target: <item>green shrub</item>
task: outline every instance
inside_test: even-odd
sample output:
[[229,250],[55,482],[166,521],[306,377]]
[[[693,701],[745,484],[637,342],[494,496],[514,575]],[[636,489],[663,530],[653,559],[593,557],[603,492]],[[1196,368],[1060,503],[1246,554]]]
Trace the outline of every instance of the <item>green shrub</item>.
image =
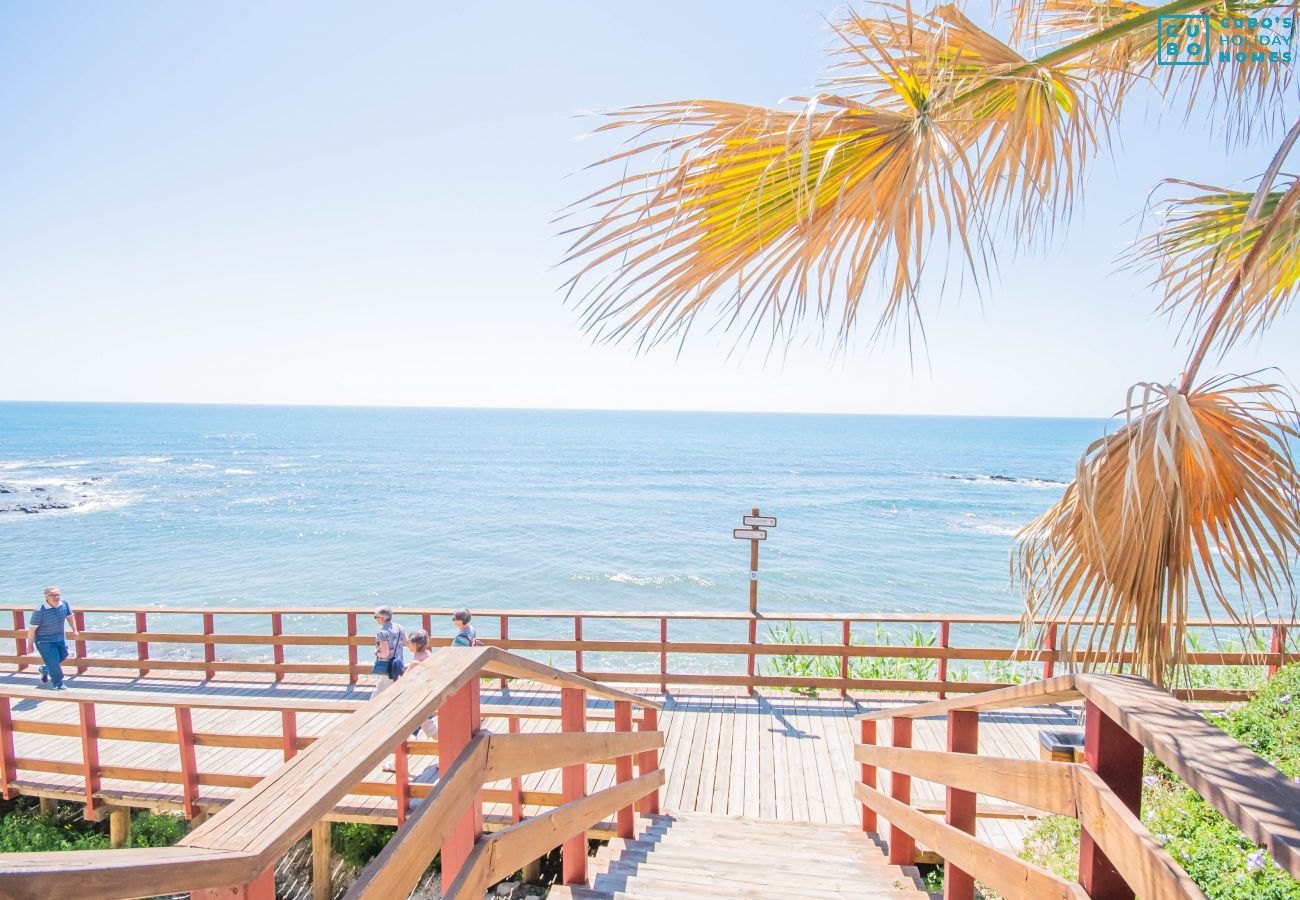
[[[45,852],[50,851],[108,849],[110,842],[106,822],[96,823],[87,822],[78,815],[74,817],[40,815],[37,805],[27,798],[20,798],[0,820],[0,852]],[[130,846],[135,847],[162,847],[175,845],[186,833],[189,826],[181,816],[143,811],[133,814]]]
[[354,869],[361,870],[376,856],[380,853],[388,841],[397,832],[394,827],[359,823],[334,823],[331,832],[331,843],[335,851]]
[[132,817],[130,846],[140,848],[174,846],[189,831],[188,821],[179,815],[141,811]]
[[[1241,832],[1157,760],[1149,757],[1143,786],[1142,821],[1211,900],[1300,900],[1300,884],[1271,860],[1265,852],[1244,837]],[[1281,670],[1250,702],[1206,717],[1293,779],[1300,776],[1300,664]],[[1037,821],[1027,836],[1021,857],[1072,880],[1077,870],[1079,826],[1074,820],[1051,815]]]

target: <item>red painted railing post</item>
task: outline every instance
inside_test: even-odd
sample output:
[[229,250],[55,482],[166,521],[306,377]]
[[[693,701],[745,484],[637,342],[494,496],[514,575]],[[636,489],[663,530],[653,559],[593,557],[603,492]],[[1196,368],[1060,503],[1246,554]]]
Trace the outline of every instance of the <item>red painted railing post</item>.
[[[637,762],[638,774],[642,776],[659,769],[659,755],[658,750],[652,749],[639,753]],[[659,790],[657,789],[638,801],[638,808],[643,815],[655,815],[659,813]],[[639,729],[643,731],[655,731],[658,727],[657,720],[658,710],[653,707],[646,707],[639,723]]]
[[81,702],[78,704],[80,715],[80,731],[83,759],[83,774],[86,803],[86,817],[89,821],[94,819],[98,803],[95,795],[100,790],[101,782],[95,709],[93,703]]
[[[273,659],[275,667],[274,680],[279,681],[284,678],[283,664],[285,659],[284,652],[284,645],[277,640],[273,645]],[[273,637],[283,637],[283,619],[281,613],[271,613],[271,633]]]
[[[478,678],[474,678],[445,701],[438,711],[438,755],[440,772],[447,772],[481,726],[480,683]],[[450,834],[444,842],[442,850],[442,876],[444,884],[452,884],[482,833],[482,792],[479,791]]]
[[[615,701],[615,732],[630,733],[633,729],[633,714],[631,701]],[[617,833],[619,837],[629,839],[634,838],[634,807],[630,804],[617,810]],[[616,757],[615,776],[616,784],[633,780],[633,761],[631,753]]]
[[[587,883],[588,867],[588,845],[585,831],[563,842],[562,849],[562,883],[571,885]],[[584,732],[586,728],[586,691],[580,688],[561,688],[561,731],[566,732]],[[566,804],[583,798],[586,794],[586,764],[577,764],[562,768],[562,799]]]
[[[846,648],[850,646],[851,642],[851,621],[846,619],[842,623],[842,640],[843,644]],[[841,658],[840,663],[840,676],[843,681],[847,682],[849,675],[849,657],[846,652]],[[840,693],[842,698],[848,697],[848,688],[847,683],[841,686]]]
[[252,882],[215,888],[196,890],[190,893],[191,900],[275,900],[274,866],[270,866]]
[[[513,824],[519,823],[523,817],[523,801],[522,776],[513,776],[511,780],[511,820]],[[509,734],[520,734],[520,720],[518,716],[510,716],[508,722]]]
[[[79,639],[75,642],[75,650],[78,663],[76,670],[79,675],[86,671],[87,667],[83,662],[87,656],[87,645],[85,640]],[[79,638],[85,629],[85,617],[83,612],[79,611],[74,611],[73,618],[78,632]]]
[[[358,646],[350,640],[348,647],[349,683],[356,684],[358,680],[358,676],[355,670],[358,663]],[[347,631],[349,639],[357,637],[357,614],[353,612],[346,615],[347,623]],[[448,880],[448,884],[452,883]]]
[[432,636],[433,632],[432,627],[432,613],[422,613],[422,627],[426,634]]
[[[210,636],[215,634],[215,628],[214,615],[211,613],[203,613],[203,632],[205,636]],[[210,663],[215,662],[215,644],[210,641],[205,641],[204,646],[204,656],[205,662]],[[215,668],[207,668],[205,671],[205,676],[208,680],[215,678]]]
[[1057,650],[1058,626],[1055,622],[1048,626],[1046,633],[1046,643],[1043,666],[1043,679],[1049,679],[1053,677]]
[[398,825],[401,826],[406,820],[410,805],[409,757],[407,744],[404,740],[397,748],[395,752],[395,786],[396,816]]
[[[1135,815],[1140,815],[1143,761],[1143,746],[1092,702],[1087,700],[1085,708],[1085,762]],[[1080,839],[1079,882],[1088,896],[1100,900],[1132,900],[1134,893],[1095,842],[1087,830],[1083,828]]]
[[[947,751],[954,753],[978,753],[979,712],[975,710],[955,710],[948,713]],[[976,793],[947,787],[946,792],[945,817],[946,823],[969,834],[975,835],[977,818]],[[946,861],[944,875],[944,900],[973,900],[975,887],[973,876],[953,865],[951,861]]]
[[668,670],[667,666],[668,620],[666,617],[661,617],[660,624],[660,641],[661,645],[660,658],[660,686],[662,695],[667,693],[667,674]]
[[[499,635],[503,644],[509,640],[509,616],[503,613],[499,618]],[[500,689],[505,692],[508,688],[508,678],[502,677],[499,683]],[[517,722],[517,720],[512,718],[512,721]],[[516,822],[520,820],[515,819]]]
[[[135,628],[138,635],[143,636],[147,634],[148,627],[147,622],[147,613],[138,610],[135,614]],[[149,642],[146,640],[137,641],[137,660],[143,663],[149,659]],[[139,671],[142,677],[148,674],[150,670],[146,667],[142,666]]]
[[184,812],[187,819],[193,819],[198,811],[196,805],[199,787],[197,762],[191,709],[184,707],[176,707],[175,711],[182,781]]
[[[946,699],[946,690],[944,686],[947,682],[948,672],[948,658],[946,654],[938,659],[937,676],[941,686],[938,695],[939,699]],[[946,650],[950,647],[950,623],[944,620],[940,625],[939,645],[941,649]]]
[[286,762],[296,756],[298,738],[296,720],[296,712],[292,710],[282,710],[282,734],[283,754]]
[[[13,610],[12,614],[14,629],[17,633],[15,637],[15,652],[18,657],[26,657],[28,649],[25,631],[25,616],[22,610]],[[28,668],[28,663],[20,661],[17,666],[19,672]]]
[[[861,804],[862,830],[872,834],[878,830],[877,814],[875,810],[865,804]],[[866,745],[875,745],[877,740],[876,720],[861,720],[861,744]],[[864,785],[873,788],[877,788],[877,766],[864,763],[861,766],[861,780]]]
[[[910,866],[915,863],[915,842],[913,837],[905,832],[897,825],[891,822],[888,843],[890,864]],[[912,741],[912,718],[896,716],[891,719],[891,745],[895,747],[910,748]],[[891,770],[890,775],[890,796],[899,802],[911,805],[911,777]]]
[[1281,655],[1280,664],[1270,664],[1267,673],[1270,679],[1274,676],[1281,666],[1286,664],[1286,645],[1287,629],[1285,625],[1274,624],[1271,631],[1270,653]]
[[[582,617],[574,617],[574,641],[580,644],[583,640],[582,635]],[[575,651],[575,672],[579,674],[583,673],[583,652],[580,648]]]
[[10,703],[8,696],[0,698],[0,792],[7,801],[16,797],[16,792],[11,785],[17,777],[13,724]]

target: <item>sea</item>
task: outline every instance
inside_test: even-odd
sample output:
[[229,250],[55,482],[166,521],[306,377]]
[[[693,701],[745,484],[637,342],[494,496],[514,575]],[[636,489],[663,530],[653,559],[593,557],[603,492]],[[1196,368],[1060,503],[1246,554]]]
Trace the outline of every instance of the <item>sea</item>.
[[1022,601],[1010,581],[1009,554],[1015,533],[1060,496],[1081,452],[1108,427],[1105,421],[1077,419],[588,411],[46,403],[0,403],[0,597],[38,604],[43,586],[56,583],[71,602],[143,607],[406,606],[647,611],[744,610],[748,607],[750,542],[732,537],[754,506],[778,520],[759,547],[759,604],[765,612],[1019,613]]

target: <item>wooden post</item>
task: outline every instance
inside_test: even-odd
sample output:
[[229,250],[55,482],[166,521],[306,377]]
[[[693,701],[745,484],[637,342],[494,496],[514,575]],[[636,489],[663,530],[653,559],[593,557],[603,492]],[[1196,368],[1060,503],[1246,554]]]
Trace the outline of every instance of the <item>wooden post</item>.
[[660,685],[662,694],[667,694],[667,665],[668,621],[667,617],[661,617],[660,622],[660,641],[661,645],[660,658]]
[[185,707],[176,707],[175,712],[182,779],[184,815],[193,822],[199,814],[196,804],[198,797],[198,770],[191,709]]
[[[562,883],[569,885],[586,885],[588,874],[588,848],[585,830],[577,835],[564,841],[562,845]],[[561,688],[561,731],[566,732],[584,732],[586,728],[586,691],[580,688]],[[566,804],[586,797],[586,764],[577,764],[562,768],[562,799]]]
[[[946,690],[944,686],[947,682],[948,672],[948,658],[945,654],[938,659],[938,679],[941,685],[938,695],[939,699],[946,699]],[[949,621],[942,621],[940,625],[939,645],[941,649],[948,650],[950,643],[950,625]]]
[[[1087,701],[1085,707],[1085,762],[1136,816],[1140,816],[1143,758],[1143,746],[1091,701]],[[1087,830],[1083,829],[1080,836],[1079,882],[1088,896],[1097,900],[1134,900],[1134,893],[1098,846]]]
[[1270,653],[1282,655],[1280,664],[1272,664],[1268,666],[1267,674],[1269,679],[1273,677],[1282,665],[1286,665],[1286,644],[1287,630],[1285,625],[1276,624],[1272,626],[1270,646]]
[[[138,610],[135,614],[135,627],[138,635],[143,636],[147,634],[147,613]],[[147,640],[137,641],[137,657],[139,662],[146,662],[149,658],[149,644]],[[146,667],[141,667],[139,673],[141,677],[148,675],[150,670]]]
[[92,820],[96,819],[98,802],[95,795],[100,790],[101,782],[95,711],[93,703],[79,701],[80,723],[80,733],[83,757],[83,773],[86,804],[86,819]]
[[399,827],[405,823],[410,804],[409,757],[407,744],[404,740],[395,750],[395,794],[397,823]]
[[[522,821],[523,799],[522,776],[513,776],[511,780],[511,819],[513,825]],[[508,722],[508,729],[510,734],[520,734],[520,720],[518,716],[510,716]]]
[[[842,622],[842,640],[843,644],[847,649],[851,644],[851,621],[847,619]],[[847,653],[841,657],[841,665],[840,669],[841,679],[846,682],[849,677],[849,657]],[[840,694],[842,698],[848,697],[848,689],[847,684],[841,685]]]
[[[503,613],[499,618],[499,634],[503,647],[509,641],[509,616]],[[509,678],[502,677],[499,683],[499,687],[503,692],[508,690]]]
[[429,635],[432,636],[432,613],[424,613],[421,618],[423,630]]
[[[749,596],[751,614],[757,614],[758,608],[758,583],[757,579],[758,563],[758,541],[750,541],[751,546],[750,555]],[[752,510],[752,516],[760,516],[760,509],[755,506]]]
[[[438,755],[440,772],[447,772],[481,726],[480,680],[476,677],[446,700],[438,710]],[[452,885],[482,832],[482,792],[478,791],[442,846],[442,876],[444,884]]]
[[[575,615],[574,622],[574,641],[580,644],[583,640],[582,635],[582,618]],[[580,648],[575,651],[575,672],[579,674],[583,673],[583,652]]]
[[[211,613],[203,613],[203,632],[205,636],[215,635],[215,630],[214,615]],[[205,641],[204,646],[204,654],[205,662],[211,663],[215,661],[215,644],[209,641]],[[215,678],[215,669],[209,668],[205,670],[205,677],[210,680]]]
[[[915,843],[913,837],[905,832],[896,824],[891,821],[888,842],[890,864],[909,866],[915,863]],[[912,718],[896,716],[891,719],[891,744],[895,747],[910,748],[912,741]],[[891,771],[890,776],[890,796],[899,802],[911,805],[911,780],[910,776]]]
[[45,796],[38,797],[40,816],[47,818],[56,818],[58,813],[58,801],[56,798]]
[[12,615],[15,634],[15,653],[20,658],[17,668],[19,672],[28,668],[28,664],[20,660],[26,656],[29,651],[27,644],[25,630],[25,616],[22,610],[13,610]]
[[[350,640],[348,646],[349,684],[357,684],[358,676],[355,669],[358,663],[358,649],[356,644]],[[346,615],[348,637],[354,639],[357,635],[357,614],[353,612]],[[449,878],[447,884],[451,883]]]
[[127,847],[130,841],[131,819],[131,810],[127,807],[114,807],[109,810],[110,834],[110,849],[121,849]]
[[[615,731],[620,732],[631,732],[633,728],[633,717],[631,701],[615,701]],[[617,810],[617,833],[620,838],[630,839],[634,838],[634,807],[630,804]],[[622,783],[633,779],[633,761],[631,753],[617,757],[615,765],[615,783]]]
[[[659,750],[652,749],[639,753],[637,762],[638,774],[642,776],[659,768]],[[640,800],[638,806],[642,815],[657,815],[659,811],[659,790],[657,789]],[[653,707],[645,707],[638,728],[643,731],[657,731],[657,716],[658,710]]]
[[[284,652],[284,645],[278,641],[273,644],[273,660],[276,667],[274,677],[275,681],[283,680],[284,676],[283,666],[285,657]],[[271,613],[271,632],[273,637],[281,637],[283,633],[283,624],[282,613]]]
[[[873,834],[878,829],[877,812],[865,804],[861,804],[862,831]],[[861,720],[861,743],[865,745],[875,745],[877,740],[876,720]],[[861,780],[864,785],[873,788],[877,787],[877,766],[864,763],[861,766]]]
[[1058,631],[1058,626],[1055,622],[1048,626],[1046,634],[1046,643],[1043,668],[1043,679],[1049,679],[1053,677],[1056,658]]
[[[975,710],[956,710],[948,712],[947,750],[951,753],[978,753],[978,740],[979,712]],[[945,820],[947,824],[973,835],[976,830],[976,793],[947,787],[946,791]],[[944,875],[944,900],[973,900],[975,887],[973,876],[946,861]]]
[[757,617],[751,617],[748,624],[747,671],[748,681],[748,689],[751,694],[756,693],[757,688],[754,682],[756,671],[757,621]]
[[[78,663],[76,668],[77,674],[82,674],[86,671],[87,667],[83,662],[87,655],[87,645],[85,640],[78,639],[75,643],[75,650]],[[74,611],[73,617],[78,633],[79,638],[85,629],[85,616],[83,611]]]
[[322,818],[313,825],[311,836],[312,856],[312,878],[313,900],[333,900],[331,841],[331,824]]
[[9,697],[0,697],[0,792],[7,801],[17,796],[12,784],[17,778],[13,723]]
[[282,739],[284,760],[288,761],[296,755],[298,739],[296,723],[296,712],[292,710],[282,710]]
[[274,866],[270,866],[253,881],[248,883],[191,891],[191,900],[275,900]]

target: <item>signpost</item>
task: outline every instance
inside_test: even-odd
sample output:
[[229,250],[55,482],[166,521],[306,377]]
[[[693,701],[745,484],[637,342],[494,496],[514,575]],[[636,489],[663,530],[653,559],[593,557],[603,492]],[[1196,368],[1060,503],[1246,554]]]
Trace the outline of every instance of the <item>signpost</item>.
[[749,576],[750,614],[757,614],[758,580],[758,546],[760,541],[766,540],[767,534],[766,528],[776,527],[778,520],[774,517],[760,515],[760,508],[754,507],[751,515],[743,517],[742,522],[748,527],[733,529],[733,538],[751,541]]

